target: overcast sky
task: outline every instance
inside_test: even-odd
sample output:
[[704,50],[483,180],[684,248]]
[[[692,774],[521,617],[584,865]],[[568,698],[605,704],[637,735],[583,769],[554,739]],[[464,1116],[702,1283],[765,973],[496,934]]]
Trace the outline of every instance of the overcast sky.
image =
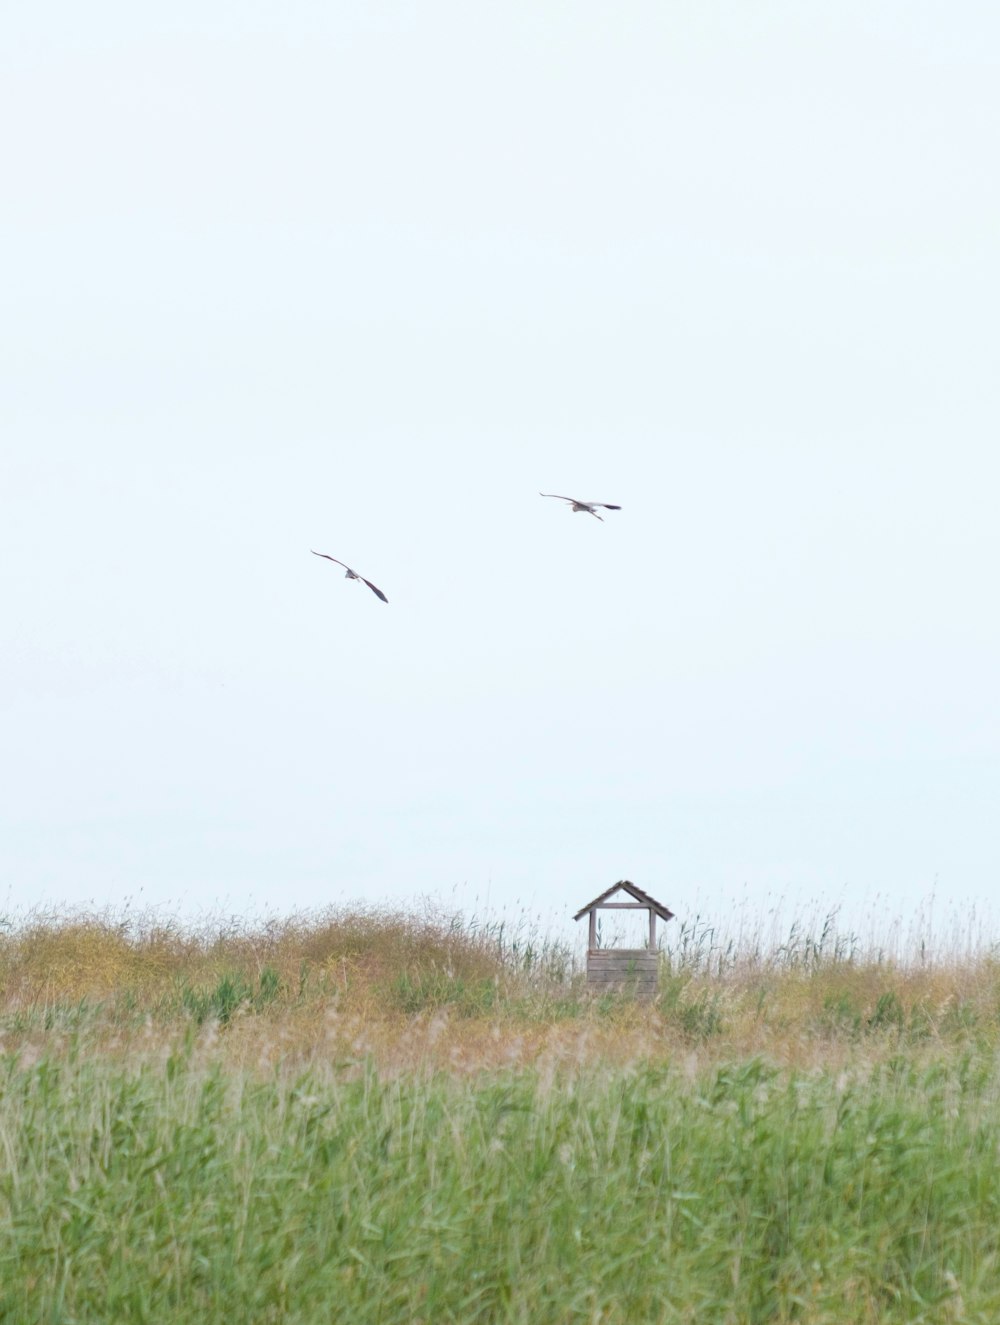
[[[562,919],[618,878],[629,877],[683,915],[775,903],[902,916],[934,894],[984,904],[1000,882],[1000,627],[997,609],[1000,464],[1000,10],[983,0],[521,2],[173,0],[168,4],[21,2],[4,6],[0,52],[0,630],[2,634],[0,865],[7,910],[38,904],[292,909],[438,895],[471,910],[528,908]],[[602,523],[538,496],[540,490],[622,504]],[[309,548],[343,559],[386,591],[387,606]]]

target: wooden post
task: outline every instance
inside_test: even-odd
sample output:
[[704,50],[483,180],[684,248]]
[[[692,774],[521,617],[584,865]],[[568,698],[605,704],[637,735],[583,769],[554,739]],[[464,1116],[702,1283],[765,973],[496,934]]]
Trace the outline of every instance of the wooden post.
[[590,911],[589,918],[589,949],[593,951],[596,947],[596,907]]
[[649,909],[649,948],[652,952],[656,950],[656,914],[651,906]]

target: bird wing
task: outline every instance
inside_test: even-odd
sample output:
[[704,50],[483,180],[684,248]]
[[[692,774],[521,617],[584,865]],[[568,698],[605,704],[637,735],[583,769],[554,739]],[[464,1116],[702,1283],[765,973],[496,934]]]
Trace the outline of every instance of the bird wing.
[[563,496],[559,494],[551,494],[539,493],[540,496],[554,498],[575,503],[578,500],[575,498]]
[[376,596],[384,602],[388,604],[388,600],[384,593],[376,586],[374,584],[363,577],[359,577]]
[[623,508],[620,505],[596,502],[588,504],[599,506],[604,509],[615,510],[619,510]]
[[346,570],[350,569],[347,565],[338,559],[327,554],[319,553],[314,550],[310,550],[313,554],[332,561],[341,566]]
[[373,593],[384,602],[388,603],[388,599],[380,589],[364,577],[359,575],[355,572],[343,562],[338,559],[327,554],[317,552],[311,549],[313,554],[332,561],[341,566],[351,574],[366,584]]

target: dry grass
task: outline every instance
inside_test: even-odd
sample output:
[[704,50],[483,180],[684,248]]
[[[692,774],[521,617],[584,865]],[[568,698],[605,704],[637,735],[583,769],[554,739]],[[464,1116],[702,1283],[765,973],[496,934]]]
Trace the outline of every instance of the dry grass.
[[441,916],[426,914],[419,919],[384,911],[354,911],[268,921],[254,928],[236,919],[211,921],[199,928],[185,927],[178,921],[110,913],[77,915],[39,914],[0,939],[0,998],[26,1003],[115,998],[125,990],[148,1006],[180,987],[205,986],[233,974],[255,981],[267,967],[274,971],[285,988],[300,985],[304,974],[329,985],[376,984],[404,964],[455,969],[464,975],[492,973],[496,965],[484,942],[462,932]]
[[85,1026],[92,1041],[113,1050],[161,1052],[179,1039],[202,1039],[229,1062],[260,1067],[369,1060],[392,1074],[429,1066],[464,1073],[538,1063],[645,1063],[681,1057],[702,1063],[757,1054],[796,1067],[885,1058],[903,1047],[919,1053],[963,1041],[995,1045],[1000,1029],[1000,964],[990,952],[940,960],[900,962],[842,943],[826,927],[817,941],[799,935],[765,953],[758,944],[720,951],[681,930],[664,954],[656,1003],[640,1005],[625,997],[588,995],[580,959],[566,946],[523,929],[511,935],[501,926],[478,926],[429,908],[419,915],[353,908],[249,924],[226,918],[194,928],[160,918],[106,914],[38,915],[0,935],[0,1030],[6,1048],[51,1043]]

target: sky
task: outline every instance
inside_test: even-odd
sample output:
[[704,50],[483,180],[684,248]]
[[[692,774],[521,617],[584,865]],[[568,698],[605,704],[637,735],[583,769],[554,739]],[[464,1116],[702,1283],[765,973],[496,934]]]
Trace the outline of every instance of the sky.
[[[804,907],[854,924],[944,904],[983,911],[1000,882],[998,313],[1000,306],[1000,11],[984,1],[624,0],[623,4],[174,0],[171,4],[20,2],[0,16],[0,909],[123,907],[282,913],[348,904],[403,906],[434,897],[469,914],[539,915],[556,926],[617,879],[630,878],[684,917]],[[601,524],[539,491],[621,504]],[[309,549],[338,556],[385,590],[388,606]]]

